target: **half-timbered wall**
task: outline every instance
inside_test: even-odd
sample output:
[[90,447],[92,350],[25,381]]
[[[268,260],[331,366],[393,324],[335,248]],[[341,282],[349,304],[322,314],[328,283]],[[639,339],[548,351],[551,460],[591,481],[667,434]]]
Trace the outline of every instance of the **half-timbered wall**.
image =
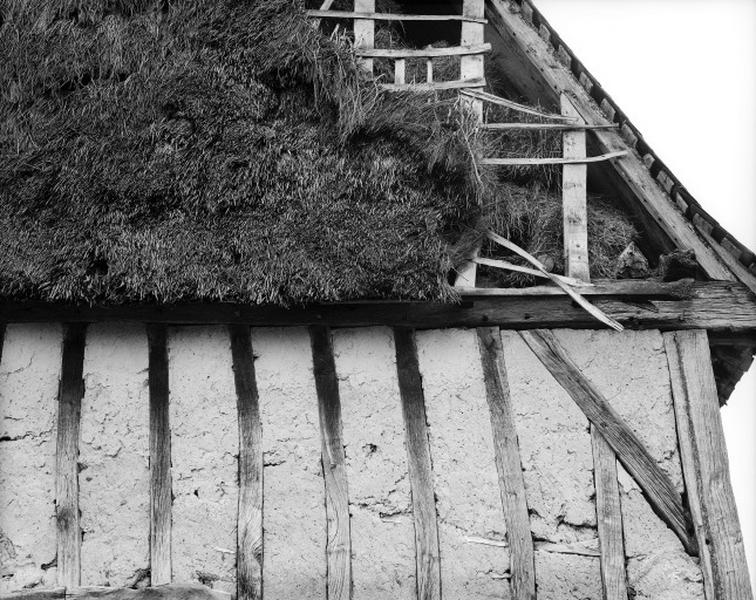
[[[79,510],[79,524],[56,515],[56,445],[72,443],[60,434],[59,404],[64,391],[78,389],[67,378],[76,338],[62,325],[9,324],[0,347],[0,591],[73,585],[122,587],[149,585],[151,560],[175,582],[195,582],[224,593],[236,593],[237,573],[245,572],[240,597],[293,598],[427,598],[602,599],[602,576],[619,572],[629,598],[695,600],[705,598],[702,571],[694,551],[668,525],[669,516],[652,507],[644,483],[618,466],[620,512],[600,517],[621,520],[622,537],[613,546],[598,538],[592,438],[586,413],[540,353],[538,339],[564,352],[641,444],[679,501],[685,490],[665,340],[659,331],[625,332],[558,330],[543,335],[495,329],[395,330],[388,328],[227,328],[220,326],[169,327],[163,331],[132,324],[91,324],[85,332],[76,463],[77,494],[65,501]],[[169,432],[170,444],[150,443],[158,414]],[[153,501],[163,485],[171,487],[168,503]],[[246,539],[249,550],[237,555],[237,532]],[[76,415],[76,395],[68,392],[69,412]],[[609,546],[622,553],[610,568]],[[63,544],[70,556],[63,567],[58,557]],[[168,411],[158,410],[167,385]],[[155,540],[167,530],[166,550]],[[168,450],[171,461],[161,464],[160,452]],[[240,438],[246,462],[239,469]],[[262,462],[262,482],[253,465]]]

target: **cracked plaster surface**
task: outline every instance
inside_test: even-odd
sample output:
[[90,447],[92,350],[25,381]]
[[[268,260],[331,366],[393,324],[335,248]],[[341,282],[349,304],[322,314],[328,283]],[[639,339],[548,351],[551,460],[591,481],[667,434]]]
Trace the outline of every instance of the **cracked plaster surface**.
[[144,326],[139,324],[96,324],[88,327],[84,364],[85,393],[82,402],[79,465],[81,526],[83,531],[81,551],[82,585],[123,587],[130,584],[136,571],[149,566],[149,411],[147,339]]
[[475,330],[450,329],[420,332],[416,334],[420,370],[423,380],[430,443],[434,472],[440,543],[442,588],[445,596],[453,598],[510,598],[509,586],[505,578],[509,571],[509,549],[504,545],[506,530],[502,513],[489,413]]
[[326,520],[321,462],[321,450],[317,396],[314,383],[309,335],[306,329],[295,328],[265,329],[255,328],[252,333],[255,367],[263,432],[264,464],[264,588],[266,597],[276,598],[319,599],[325,597],[326,566],[325,560]]
[[170,328],[168,339],[170,417],[173,495],[172,559],[174,580],[182,583],[199,582],[229,593],[235,586],[236,522],[238,491],[237,484],[238,426],[235,388],[232,369],[230,339],[226,327],[201,327]]
[[334,352],[342,405],[343,432],[350,500],[353,557],[354,600],[412,599],[416,596],[414,534],[401,405],[399,393],[392,330],[385,328],[361,328],[333,331]]
[[55,446],[58,384],[61,363],[62,327],[56,324],[12,324],[7,326],[0,365],[0,593],[27,587],[54,585],[56,576],[54,561],[56,554],[55,497]]

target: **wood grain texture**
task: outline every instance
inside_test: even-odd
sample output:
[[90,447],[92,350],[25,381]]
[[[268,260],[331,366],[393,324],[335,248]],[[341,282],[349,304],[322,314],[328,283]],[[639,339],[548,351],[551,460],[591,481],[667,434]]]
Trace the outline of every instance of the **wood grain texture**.
[[61,600],[65,599],[88,600],[232,600],[231,594],[215,591],[203,585],[191,584],[171,584],[154,587],[138,588],[139,589],[98,586],[89,586],[70,588],[35,589],[13,592],[6,594],[0,594],[0,600]]
[[171,542],[172,510],[171,453],[169,417],[169,401],[167,335],[165,325],[152,324],[147,326],[149,376],[148,374],[150,426],[149,438],[150,456],[150,554],[151,586],[171,583],[172,577]]
[[477,336],[491,421],[494,445],[495,461],[498,473],[501,500],[511,557],[511,584],[513,600],[536,600],[534,554],[523,474],[508,382],[505,366],[500,332],[498,328],[477,328]]
[[[375,44],[375,21],[371,19],[354,19],[354,48],[357,50],[368,48],[374,48]],[[375,13],[375,0],[354,0],[354,8],[356,13]],[[369,73],[373,72],[373,58],[360,58],[358,63]]]
[[14,591],[7,593],[0,594],[0,600],[57,600],[65,598],[66,593],[66,589],[62,587],[57,588],[45,589],[33,589]]
[[260,600],[263,596],[263,578],[262,573],[263,553],[263,471],[262,428],[259,409],[259,398],[256,380],[250,330],[246,325],[230,325],[229,329],[237,404],[239,435],[238,482],[239,488],[237,523],[236,585],[238,600]]
[[413,330],[406,328],[395,328],[394,333],[397,370],[404,422],[409,474],[413,507],[416,553],[417,600],[441,600],[441,587],[438,531],[433,477],[424,398]]
[[[543,104],[551,98],[556,105],[561,93],[568,92],[577,110],[589,125],[607,124],[607,120],[595,102],[567,67],[554,58],[552,48],[522,16],[510,10],[510,3],[503,0],[490,0],[487,4],[487,16],[492,26],[512,44],[512,51],[529,64],[528,73],[522,78],[528,88],[535,90],[532,80],[537,78],[536,87],[545,92],[537,96]],[[734,280],[734,276],[722,263],[710,247],[698,237],[692,226],[677,209],[655,180],[639,155],[633,151],[621,160],[611,162],[612,166],[640,206],[650,217],[650,221],[660,224],[666,236],[680,249],[693,249],[700,265],[710,278],[717,280]],[[627,149],[628,145],[617,131],[605,131],[597,130],[594,136],[599,152],[606,153]]]
[[327,562],[327,599],[332,600],[350,600],[352,593],[351,547],[351,535],[348,488],[342,432],[341,407],[330,329],[324,327],[313,326],[310,330],[314,376],[318,399],[322,452],[322,465],[325,484],[327,531],[326,558]]
[[[481,41],[473,44],[458,46],[435,48],[430,46],[423,48],[416,49],[410,48],[395,48],[391,49],[383,48],[360,48],[356,49],[355,54],[360,57],[383,58],[420,58],[441,57],[481,55],[491,51],[491,45]],[[483,73],[481,69],[480,74],[472,75],[475,77],[482,77]],[[465,78],[464,73],[462,78]]]
[[57,562],[57,583],[64,587],[75,587],[80,585],[81,566],[80,562],[81,540],[78,469],[81,403],[84,392],[83,367],[86,333],[86,324],[66,324],[63,342],[61,372],[58,399],[57,441],[56,452],[56,486]]
[[[573,306],[569,298],[548,293],[537,296],[526,290],[520,295],[503,297],[465,296],[463,303],[405,302],[357,302],[313,305],[302,308],[289,308],[222,303],[214,304],[188,304],[101,306],[54,306],[43,303],[0,304],[0,311],[8,321],[21,323],[58,321],[75,322],[106,321],[213,324],[244,323],[271,327],[276,326],[326,324],[333,327],[353,327],[379,325],[424,328],[498,326],[511,329],[554,328],[599,328],[604,326],[580,308]],[[650,298],[640,298],[624,284],[608,284],[590,301],[605,314],[632,329],[658,329],[663,330],[707,329],[710,334],[747,337],[756,335],[756,301],[748,288],[737,282],[694,282],[689,297],[680,300],[676,284],[670,284],[670,297],[664,298],[661,286]]]
[[[484,58],[482,54],[462,56],[460,60],[460,79],[465,80],[485,79]],[[461,46],[465,47],[486,45],[484,32],[485,28],[484,24],[467,21],[461,23]],[[475,19],[483,19],[485,15],[484,0],[463,0],[462,9],[463,16]],[[467,97],[469,108],[479,121],[483,121],[483,104],[481,100]]]
[[354,19],[362,17],[362,20],[403,21],[426,21],[430,22],[445,21],[459,21],[463,22],[468,21],[486,24],[486,20],[482,19],[466,17],[462,15],[417,14],[385,13],[368,12],[364,10],[354,11],[320,10],[311,9],[306,11],[307,15],[313,17],[347,19]]
[[[588,250],[587,184],[587,164],[564,165],[562,181],[564,249],[566,275],[585,281],[590,281]],[[563,154],[565,158],[584,158],[587,154],[586,131],[565,131],[563,135]],[[562,94],[561,99],[562,114],[575,119],[577,124],[585,124],[566,95]]]
[[690,518],[683,506],[681,497],[669,479],[632,431],[593,384],[580,371],[550,330],[533,330],[519,334],[539,359],[575,402],[612,448],[623,465],[639,485],[654,510],[678,537],[689,554],[697,554],[697,542],[690,534]]
[[670,373],[681,460],[687,496],[700,549],[700,562],[703,575],[706,600],[753,600],[742,535],[729,476],[729,467],[706,331],[687,331],[663,333]]
[[594,469],[594,480],[596,491],[597,530],[599,539],[600,563],[604,600],[628,600],[624,539],[619,486],[617,475],[616,454],[592,423],[591,434]]

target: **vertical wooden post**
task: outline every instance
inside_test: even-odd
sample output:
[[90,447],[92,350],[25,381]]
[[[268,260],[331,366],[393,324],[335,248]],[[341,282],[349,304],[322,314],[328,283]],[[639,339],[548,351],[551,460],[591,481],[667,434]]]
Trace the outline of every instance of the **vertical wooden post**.
[[[627,600],[625,556],[619,486],[617,476],[617,461],[615,453],[600,433],[590,423],[594,468],[594,481],[596,489],[596,503],[597,525],[601,555],[601,570],[604,599],[609,600]],[[590,281],[587,228],[587,164],[563,166],[563,215],[564,239],[565,275],[588,282]],[[564,158],[583,158],[587,156],[586,131],[565,131],[563,135]],[[561,111],[563,115],[575,118],[577,123],[584,125],[584,121],[567,96],[561,95]]]
[[81,536],[79,502],[78,464],[81,402],[84,393],[83,370],[86,324],[66,324],[62,352],[62,364],[58,398],[57,442],[56,453],[56,512],[57,534],[57,573],[58,585],[68,588],[79,587],[81,568],[80,562]]
[[536,584],[533,547],[524,481],[507,377],[505,367],[500,332],[497,327],[477,329],[478,344],[490,414],[494,445],[495,461],[499,478],[500,494],[511,558],[511,583],[513,600],[536,600]]
[[[375,41],[375,22],[370,19],[354,19],[354,48],[374,48]],[[354,8],[355,12],[366,13],[375,13],[375,0],[354,0]],[[373,73],[373,58],[360,58],[359,61],[363,68],[371,74]]]
[[262,428],[259,410],[259,399],[256,381],[250,331],[249,327],[244,325],[229,325],[237,404],[239,437],[238,482],[239,488],[237,519],[237,582],[237,600],[260,600],[263,596],[262,568],[263,564],[263,469]]
[[169,418],[169,398],[167,340],[166,327],[161,324],[152,324],[147,327],[148,341],[148,373],[150,426],[149,435],[150,457],[150,558],[151,586],[170,583],[172,578],[171,545],[172,505],[171,472],[171,452]]
[[[483,54],[472,56],[462,56],[460,66],[460,80],[483,80],[485,75]],[[461,46],[479,45],[484,43],[485,33],[485,26],[481,23],[463,22],[461,26]],[[485,17],[485,0],[463,0],[462,12],[463,16],[481,19]],[[482,101],[477,99],[469,99],[470,107],[474,114],[482,121],[483,113]]]
[[681,460],[687,496],[698,544],[706,600],[753,600],[742,535],[729,476],[729,467],[716,386],[713,374],[707,334],[702,329],[664,333],[665,348],[669,365]]
[[406,59],[396,59],[394,65],[394,84],[401,85],[406,83]]
[[394,335],[398,378],[404,422],[415,530],[417,595],[418,600],[441,600],[441,585],[438,531],[431,457],[428,436],[424,397],[413,330],[405,328],[394,328]]
[[325,483],[327,534],[326,556],[327,560],[326,587],[328,600],[349,600],[351,596],[352,579],[351,568],[351,536],[348,489],[342,433],[341,406],[330,329],[322,326],[311,326],[310,335],[313,360],[313,370],[318,398],[320,427],[321,431],[322,465]]
[[[564,252],[567,275],[586,281],[590,280],[587,234],[587,164],[582,164],[563,165],[563,213],[564,235]],[[565,158],[586,158],[586,131],[566,131],[563,135],[563,152]],[[566,95],[562,94],[561,99],[562,115],[577,118],[576,123],[583,124],[585,123]]]

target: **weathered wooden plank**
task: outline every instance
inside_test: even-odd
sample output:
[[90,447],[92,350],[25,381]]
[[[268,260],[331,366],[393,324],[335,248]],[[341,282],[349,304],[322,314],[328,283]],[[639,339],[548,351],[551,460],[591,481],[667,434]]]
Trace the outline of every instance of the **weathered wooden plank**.
[[[563,168],[562,186],[564,250],[566,275],[586,281],[590,280],[588,252],[587,181],[587,164],[565,164]],[[565,158],[581,159],[586,157],[587,151],[586,133],[582,131],[565,131],[563,135],[563,154]],[[567,96],[563,94],[561,98],[562,113],[566,116],[574,118],[578,124],[585,124]]]
[[527,105],[522,104],[479,90],[466,90],[460,93],[464,95],[479,99],[483,101],[508,108],[524,114],[528,114],[546,119],[555,120],[565,123],[572,123],[573,119],[564,116],[560,114],[549,113],[539,110]]
[[406,83],[406,59],[397,59],[394,64],[394,83],[398,85],[402,85]]
[[605,600],[627,600],[627,578],[625,560],[625,551],[619,486],[617,476],[616,454],[592,423],[591,429],[596,497],[597,527],[599,540],[600,560],[602,583]]
[[327,596],[329,600],[350,600],[352,585],[351,560],[351,536],[348,489],[344,448],[342,439],[341,406],[330,330],[326,327],[315,326],[310,328],[314,375],[318,400],[322,450],[322,464],[325,483],[327,531],[326,558],[327,562]]
[[471,22],[484,24],[488,23],[485,19],[473,18],[461,15],[416,14],[384,13],[369,12],[365,10],[354,11],[318,10],[311,9],[306,11],[307,16],[323,18],[352,19],[356,19],[378,21],[427,21],[431,22],[440,21],[452,21]]
[[480,159],[478,164],[492,166],[521,166],[560,165],[580,165],[608,161],[627,156],[629,152],[622,150],[589,157],[574,158],[558,157],[536,158],[499,158],[493,157]]
[[495,462],[497,467],[502,505],[511,557],[511,578],[512,596],[514,600],[535,600],[535,577],[534,554],[519,448],[503,354],[501,338],[498,327],[477,328],[478,342],[490,414],[494,443]]
[[58,398],[58,411],[56,457],[56,498],[55,502],[57,531],[57,580],[59,585],[66,587],[74,587],[80,585],[80,571],[81,530],[80,523],[78,466],[81,401],[84,393],[83,366],[86,335],[86,324],[75,323],[66,325],[63,343],[61,374]]
[[[480,55],[491,51],[491,45],[487,43],[473,43],[466,45],[436,48],[430,46],[418,49],[408,48],[360,48],[356,49],[355,54],[360,57],[379,58],[422,58],[443,57]],[[483,77],[482,73],[469,76],[471,77]]]
[[[404,302],[362,302],[313,305],[302,308],[289,308],[220,303],[216,304],[189,304],[98,306],[54,306],[43,303],[0,304],[0,310],[8,321],[21,323],[58,321],[75,322],[107,321],[152,322],[183,324],[217,324],[240,323],[265,326],[328,324],[333,327],[357,327],[382,325],[420,328],[497,326],[513,329],[551,328],[599,328],[604,326],[565,297],[549,293],[535,295],[525,289],[521,295],[487,297],[484,291],[477,297],[466,296],[462,303]],[[665,299],[660,286],[653,298],[636,298],[623,281],[606,286],[602,294],[591,296],[591,302],[604,313],[629,328],[669,330],[707,329],[711,335],[741,336],[745,338],[756,335],[756,302],[753,295],[744,285],[734,282],[694,282],[689,298],[676,299],[674,291]],[[676,290],[676,284],[670,284],[670,290]]]
[[231,595],[211,589],[203,585],[189,584],[171,584],[137,589],[97,586],[87,586],[71,588],[38,589],[22,590],[0,595],[0,600],[62,600],[68,598],[78,600],[186,600],[190,598],[194,600],[231,600]]
[[[484,58],[482,54],[462,56],[460,60],[460,80],[485,79]],[[466,21],[461,24],[461,46],[476,46],[485,45],[484,24]],[[484,0],[463,0],[462,9],[463,16],[476,19],[483,19],[485,15]],[[480,122],[483,118],[483,105],[481,100],[468,98],[470,109]]]
[[394,334],[398,380],[402,404],[414,519],[416,554],[417,600],[441,600],[440,575],[439,542],[432,468],[422,385],[413,331],[407,328],[395,328]]
[[[375,20],[359,18],[354,20],[354,47],[358,52],[363,49],[375,48]],[[375,0],[354,0],[355,13],[375,13]],[[361,58],[359,61],[361,66],[371,74],[373,71],[373,58]]]
[[66,588],[60,586],[59,588],[43,589],[36,588],[14,591],[7,593],[0,594],[0,600],[55,600],[64,599],[66,594]]
[[688,501],[692,513],[694,529],[701,551],[700,562],[704,580],[705,596],[707,600],[752,600],[752,596],[742,535],[730,480],[727,454],[706,331],[680,331],[663,334],[670,372],[681,460]]
[[164,325],[152,324],[147,327],[148,341],[148,359],[149,369],[148,382],[150,398],[150,432],[149,436],[150,456],[150,557],[151,585],[159,585],[170,583],[172,576],[171,545],[172,502],[170,429],[169,422],[169,408],[168,363],[166,329]]
[[487,85],[485,79],[477,78],[475,79],[468,79],[448,81],[435,81],[420,83],[406,83],[402,85],[387,83],[378,84],[380,88],[387,91],[407,91],[424,92],[466,88],[484,87]]
[[548,123],[529,123],[498,122],[494,123],[484,123],[480,125],[481,129],[493,131],[520,130],[538,130],[561,131],[584,131],[602,129],[614,129],[618,127],[618,124],[599,125]]
[[262,577],[263,551],[263,472],[262,429],[250,331],[248,326],[232,324],[229,328],[237,403],[239,434],[239,489],[237,522],[236,587],[238,600],[257,600],[263,598]]
[[[494,29],[512,44],[512,53],[516,53],[529,64],[528,73],[522,79],[530,90],[544,90],[538,97],[543,101],[550,93],[555,103],[563,91],[569,93],[578,111],[588,124],[606,124],[607,120],[588,92],[583,88],[569,69],[553,58],[552,48],[520,15],[510,10],[509,3],[502,0],[490,0],[487,4],[487,15]],[[694,249],[698,262],[710,278],[717,280],[733,280],[734,276],[721,262],[709,246],[698,237],[691,225],[676,208],[654,179],[638,154],[632,153],[622,160],[610,162],[611,166],[628,187],[643,209],[653,221],[661,225],[665,234],[680,249]],[[626,149],[627,145],[618,131],[599,131],[594,136],[600,152],[607,153]]]
[[643,490],[650,504],[680,540],[688,553],[693,554],[697,552],[697,541],[690,536],[690,519],[683,506],[681,498],[667,476],[631,430],[592,383],[580,371],[550,330],[535,330],[520,333],[521,337],[560,384],[568,393],[612,448],[621,462]]

